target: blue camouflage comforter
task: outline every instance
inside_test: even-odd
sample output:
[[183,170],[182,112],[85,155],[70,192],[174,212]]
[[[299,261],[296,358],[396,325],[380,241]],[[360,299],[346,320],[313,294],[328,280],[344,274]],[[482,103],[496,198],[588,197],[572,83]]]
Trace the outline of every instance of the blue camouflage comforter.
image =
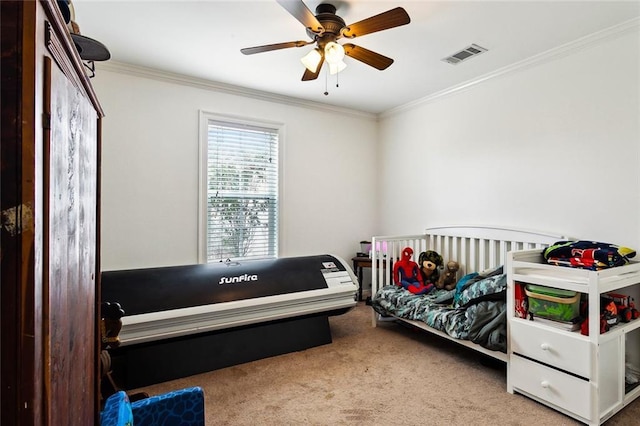
[[426,295],[415,295],[399,286],[389,285],[380,289],[372,299],[372,308],[383,316],[394,316],[422,322],[433,328],[440,330],[457,339],[469,340],[491,350],[506,352],[506,276],[501,267],[481,273],[468,274],[459,280],[454,290],[436,290]]

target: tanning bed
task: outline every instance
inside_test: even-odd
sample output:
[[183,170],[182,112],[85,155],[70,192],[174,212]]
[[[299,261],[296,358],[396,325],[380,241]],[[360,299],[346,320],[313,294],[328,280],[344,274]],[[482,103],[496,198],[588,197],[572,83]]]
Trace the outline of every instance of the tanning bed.
[[304,256],[273,259],[177,266],[103,272],[101,278],[101,294],[103,302],[119,302],[125,312],[119,337],[121,346],[133,345],[285,319],[319,314],[332,315],[344,313],[356,305],[358,281],[350,267],[339,257],[331,255]]

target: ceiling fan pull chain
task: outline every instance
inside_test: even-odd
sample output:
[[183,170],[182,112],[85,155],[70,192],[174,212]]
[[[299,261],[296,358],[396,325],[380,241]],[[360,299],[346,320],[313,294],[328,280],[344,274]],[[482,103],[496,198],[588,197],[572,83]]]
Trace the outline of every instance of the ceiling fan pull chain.
[[325,72],[325,90],[324,95],[327,96],[328,96],[329,92],[328,91],[328,74],[329,73]]
[[339,86],[339,73],[340,75],[339,71],[337,74],[336,72],[336,88],[340,87]]

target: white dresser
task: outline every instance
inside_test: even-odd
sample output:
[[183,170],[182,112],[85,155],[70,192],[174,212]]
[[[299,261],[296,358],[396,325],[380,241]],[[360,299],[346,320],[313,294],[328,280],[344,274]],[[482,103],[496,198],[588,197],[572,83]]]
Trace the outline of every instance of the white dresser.
[[[633,387],[625,385],[625,364],[629,363],[640,369],[640,318],[613,326],[608,332],[600,334],[600,294],[613,291],[629,295],[640,301],[640,262],[600,271],[594,271],[549,265],[544,260],[539,250],[509,252],[506,264],[508,279],[507,301],[508,329],[508,359],[507,392],[522,394],[587,424],[600,425],[640,395],[640,386]],[[516,313],[516,286],[532,284],[579,292],[589,301],[589,336],[584,336],[579,331],[568,331],[542,323],[518,317]]]

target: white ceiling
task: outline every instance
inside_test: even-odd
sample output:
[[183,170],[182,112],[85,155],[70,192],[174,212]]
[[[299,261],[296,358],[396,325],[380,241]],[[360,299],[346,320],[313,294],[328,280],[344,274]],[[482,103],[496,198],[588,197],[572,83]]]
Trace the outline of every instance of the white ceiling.
[[[404,7],[411,18],[411,24],[352,39],[352,43],[393,58],[395,62],[386,70],[380,71],[350,58],[344,59],[348,66],[339,76],[339,88],[335,76],[325,77],[325,70],[316,81],[301,82],[304,67],[299,60],[312,46],[267,52],[247,56],[240,53],[240,48],[308,39],[304,27],[274,0],[232,1],[208,0],[193,1],[143,0],[135,1],[73,0],[76,21],[83,35],[100,41],[110,49],[113,62],[132,64],[269,93],[329,104],[374,113],[380,113],[456,86],[610,27],[639,18],[640,0],[628,1],[427,1],[325,0],[338,8],[337,14],[350,24],[399,6]],[[487,48],[488,52],[457,65],[447,64],[441,60],[473,43]],[[321,1],[306,0],[305,4],[312,12]],[[326,84],[330,95],[324,96]]]

